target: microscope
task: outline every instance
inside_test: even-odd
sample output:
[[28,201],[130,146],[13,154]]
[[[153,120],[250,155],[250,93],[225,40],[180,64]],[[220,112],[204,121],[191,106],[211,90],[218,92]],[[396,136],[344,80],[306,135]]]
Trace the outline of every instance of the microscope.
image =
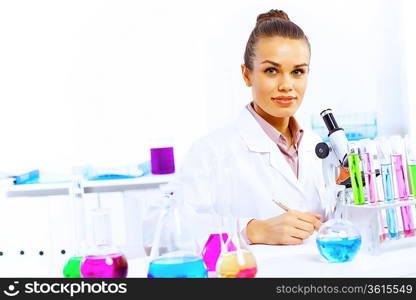
[[320,113],[329,132],[328,135],[329,143],[322,142],[317,144],[315,148],[315,152],[318,157],[324,160],[323,163],[323,168],[325,183],[326,186],[330,186],[337,183],[341,183],[341,181],[337,181],[338,175],[337,173],[340,168],[348,169],[348,163],[347,159],[348,149],[348,142],[344,130],[338,126],[331,109],[326,109]]
[[351,187],[348,165],[348,161],[347,157],[348,153],[348,142],[344,130],[338,126],[331,109],[326,109],[320,113],[321,116],[328,130],[329,143],[322,142],[318,143],[315,148],[315,152],[318,157],[323,160],[323,172],[325,184],[325,197],[323,205],[325,212],[324,218],[328,219],[336,216],[341,217],[341,211],[336,207],[340,207],[345,198],[345,189]]

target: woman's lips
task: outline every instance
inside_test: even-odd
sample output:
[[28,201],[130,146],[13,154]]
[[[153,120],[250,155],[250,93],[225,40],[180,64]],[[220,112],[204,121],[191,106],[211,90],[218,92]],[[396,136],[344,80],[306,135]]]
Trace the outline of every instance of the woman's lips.
[[288,96],[281,96],[277,97],[272,97],[271,99],[275,102],[282,106],[289,106],[293,104],[296,100],[296,97]]

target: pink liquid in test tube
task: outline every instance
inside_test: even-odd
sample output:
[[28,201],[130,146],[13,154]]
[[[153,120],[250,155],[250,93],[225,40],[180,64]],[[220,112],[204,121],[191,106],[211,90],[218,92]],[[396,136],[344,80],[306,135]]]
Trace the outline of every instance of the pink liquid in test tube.
[[[394,170],[396,174],[396,180],[399,198],[400,201],[408,201],[408,194],[409,194],[405,176],[402,158],[402,155],[398,154],[394,154],[396,155],[392,155],[393,165]],[[405,237],[414,236],[414,229],[410,206],[401,206],[400,208],[402,217],[403,227]]]
[[370,203],[376,203],[375,186],[375,180],[372,168],[371,154],[367,152],[365,154],[366,174],[366,178],[368,187],[369,199]]

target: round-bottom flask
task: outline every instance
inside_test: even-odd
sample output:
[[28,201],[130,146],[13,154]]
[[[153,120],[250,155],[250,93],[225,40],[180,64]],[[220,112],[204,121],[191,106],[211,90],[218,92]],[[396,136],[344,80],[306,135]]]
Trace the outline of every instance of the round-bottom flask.
[[70,257],[68,261],[66,263],[63,270],[63,276],[66,278],[81,278],[81,272],[80,267],[81,269],[81,264],[83,257],[81,256],[72,256],[74,257]]
[[[254,255],[249,250],[245,240],[241,237],[238,218],[229,217],[228,222],[228,227],[231,234],[227,239],[222,239],[221,252],[216,265],[216,271],[219,278],[253,278],[257,273],[257,264]],[[234,243],[235,247],[229,247],[232,240]]]
[[128,263],[126,257],[117,248],[112,245],[110,216],[108,211],[103,209],[97,209],[93,211],[93,223],[95,247],[89,250],[87,255],[83,258],[81,265],[81,274],[83,278],[123,278],[127,277],[128,267]]
[[321,256],[327,261],[333,263],[347,262],[353,260],[360,249],[361,243],[361,236],[359,232],[351,222],[336,218],[337,219],[332,219],[323,224],[318,233],[316,241]]
[[128,270],[128,265],[126,257],[120,253],[114,253],[108,254],[109,253],[101,255],[89,255],[84,258],[82,262],[81,269],[81,273],[83,278],[126,278]]

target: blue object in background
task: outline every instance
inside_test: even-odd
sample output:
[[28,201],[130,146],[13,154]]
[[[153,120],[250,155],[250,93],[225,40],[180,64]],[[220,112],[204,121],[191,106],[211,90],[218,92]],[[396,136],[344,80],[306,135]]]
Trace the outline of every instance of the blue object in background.
[[104,180],[108,180],[131,179],[141,177],[150,174],[150,161],[147,161],[140,164],[136,165],[113,167],[94,167],[88,165],[84,167],[83,173],[85,178],[90,181]]
[[139,169],[143,171],[143,176],[147,175],[151,173],[151,162],[150,160],[139,164],[138,167]]
[[15,185],[24,184],[32,184],[39,183],[40,178],[40,174],[39,169],[37,169],[30,171],[30,172],[19,175],[13,176],[15,179]]
[[[348,141],[355,141],[363,139],[372,139],[376,138],[378,133],[377,124],[377,117],[375,112],[369,113],[363,112],[365,113],[357,113],[336,115],[337,122],[339,126],[344,129]],[[324,142],[328,142],[328,131],[320,115],[320,114],[311,116],[311,127],[313,131],[320,135]]]

